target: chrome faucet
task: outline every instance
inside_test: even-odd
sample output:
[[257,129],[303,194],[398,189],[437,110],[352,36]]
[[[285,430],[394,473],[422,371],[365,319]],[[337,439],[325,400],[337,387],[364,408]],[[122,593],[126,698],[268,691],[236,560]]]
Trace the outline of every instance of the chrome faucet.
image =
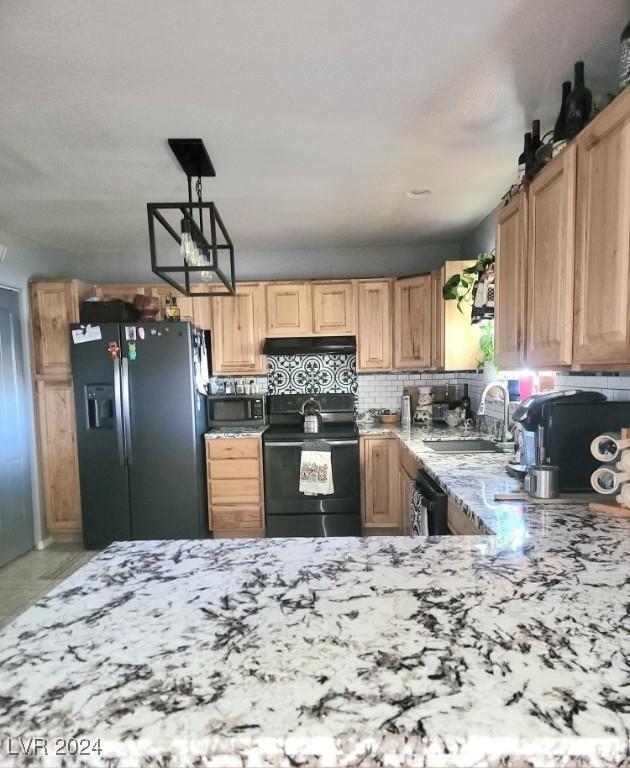
[[493,389],[497,388],[503,392],[504,404],[504,418],[503,423],[504,441],[509,442],[513,441],[513,435],[509,428],[509,393],[507,385],[504,381],[494,381],[487,384],[481,394],[479,407],[477,411],[477,416],[485,416],[486,410],[486,399],[489,392]]

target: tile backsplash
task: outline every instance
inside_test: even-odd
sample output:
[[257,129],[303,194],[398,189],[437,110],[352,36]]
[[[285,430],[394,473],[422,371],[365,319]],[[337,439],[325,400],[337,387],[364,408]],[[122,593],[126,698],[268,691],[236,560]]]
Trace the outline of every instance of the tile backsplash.
[[268,394],[352,393],[356,397],[358,389],[356,366],[356,356],[352,354],[314,354],[310,355],[268,355]]

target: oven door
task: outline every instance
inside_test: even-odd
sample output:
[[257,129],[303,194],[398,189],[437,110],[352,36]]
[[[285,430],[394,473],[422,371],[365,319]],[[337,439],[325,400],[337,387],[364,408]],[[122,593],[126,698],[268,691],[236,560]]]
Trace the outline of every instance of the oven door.
[[328,495],[307,496],[299,492],[299,475],[303,441],[292,441],[266,442],[264,448],[265,498],[268,536],[329,536],[360,535],[360,494],[359,449],[358,439],[326,440],[331,449],[331,456],[335,493]]

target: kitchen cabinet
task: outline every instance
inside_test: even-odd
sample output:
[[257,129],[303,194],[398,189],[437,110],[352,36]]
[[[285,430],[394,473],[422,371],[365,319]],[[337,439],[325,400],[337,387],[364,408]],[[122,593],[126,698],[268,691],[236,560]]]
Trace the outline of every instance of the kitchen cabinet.
[[448,502],[447,521],[448,528],[451,534],[456,535],[481,535],[482,532],[478,525],[458,506],[449,498]]
[[472,306],[470,302],[462,303],[460,311],[455,300],[445,301],[442,295],[443,286],[453,275],[462,273],[464,269],[471,267],[475,264],[474,260],[456,260],[446,262],[438,269],[431,273],[432,307],[432,319],[431,368],[435,370],[453,371],[476,370],[478,365],[480,329],[478,325],[470,325]]
[[394,284],[394,368],[401,370],[426,370],[431,367],[432,319],[432,279],[430,274],[396,280]]
[[406,448],[399,442],[398,474],[399,480],[399,509],[401,532],[405,535],[411,535],[411,526],[410,507],[412,490],[415,484],[417,474],[420,466]]
[[267,337],[282,337],[309,336],[313,334],[313,321],[310,283],[306,282],[274,283],[264,284],[267,321]]
[[577,137],[576,251],[573,362],[576,366],[627,368],[630,364],[630,215],[630,89],[626,89]]
[[263,537],[265,532],[263,467],[262,462],[262,438],[243,439],[239,438],[221,438],[206,441],[208,488],[208,510],[209,528],[213,533],[214,538],[243,537]]
[[266,374],[265,358],[262,353],[265,330],[265,312],[263,287],[257,283],[238,283],[236,296],[231,296],[212,298],[213,310],[212,359],[213,372],[217,375],[252,374]]
[[504,369],[518,368],[524,363],[525,343],[525,297],[527,230],[527,195],[523,189],[500,211],[497,223],[495,279],[495,362],[498,367]]
[[576,144],[570,144],[562,153],[541,170],[529,187],[527,250],[527,305],[526,364],[533,367],[553,367],[570,366],[572,359],[573,321],[573,299],[575,240]]
[[64,534],[78,534],[81,527],[81,515],[80,494],[73,386],[71,380],[49,380],[41,378],[37,382],[37,399],[39,450],[41,469],[41,485],[46,527],[56,540],[62,539]]
[[400,523],[398,461],[398,439],[394,436],[389,437],[377,436],[373,437],[365,436],[360,439],[360,454],[362,485],[362,522],[364,529],[376,528],[400,530]]
[[91,293],[91,286],[76,280],[59,280],[57,281],[34,281],[29,286],[35,365],[35,373],[40,376],[50,375],[70,377],[71,373],[69,323],[79,322],[79,304]]
[[360,372],[379,372],[392,370],[392,280],[381,280],[358,280],[357,287],[357,369]]
[[355,287],[353,281],[325,281],[312,283],[313,331],[315,335],[355,335]]

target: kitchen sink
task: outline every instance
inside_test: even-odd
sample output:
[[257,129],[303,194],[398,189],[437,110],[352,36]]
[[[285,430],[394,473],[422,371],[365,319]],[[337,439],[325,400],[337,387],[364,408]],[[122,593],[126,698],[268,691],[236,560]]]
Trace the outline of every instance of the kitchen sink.
[[496,452],[495,444],[489,440],[479,439],[472,439],[468,440],[462,439],[447,439],[445,440],[428,440],[424,442],[431,450],[441,453],[480,453],[478,452],[492,453]]

